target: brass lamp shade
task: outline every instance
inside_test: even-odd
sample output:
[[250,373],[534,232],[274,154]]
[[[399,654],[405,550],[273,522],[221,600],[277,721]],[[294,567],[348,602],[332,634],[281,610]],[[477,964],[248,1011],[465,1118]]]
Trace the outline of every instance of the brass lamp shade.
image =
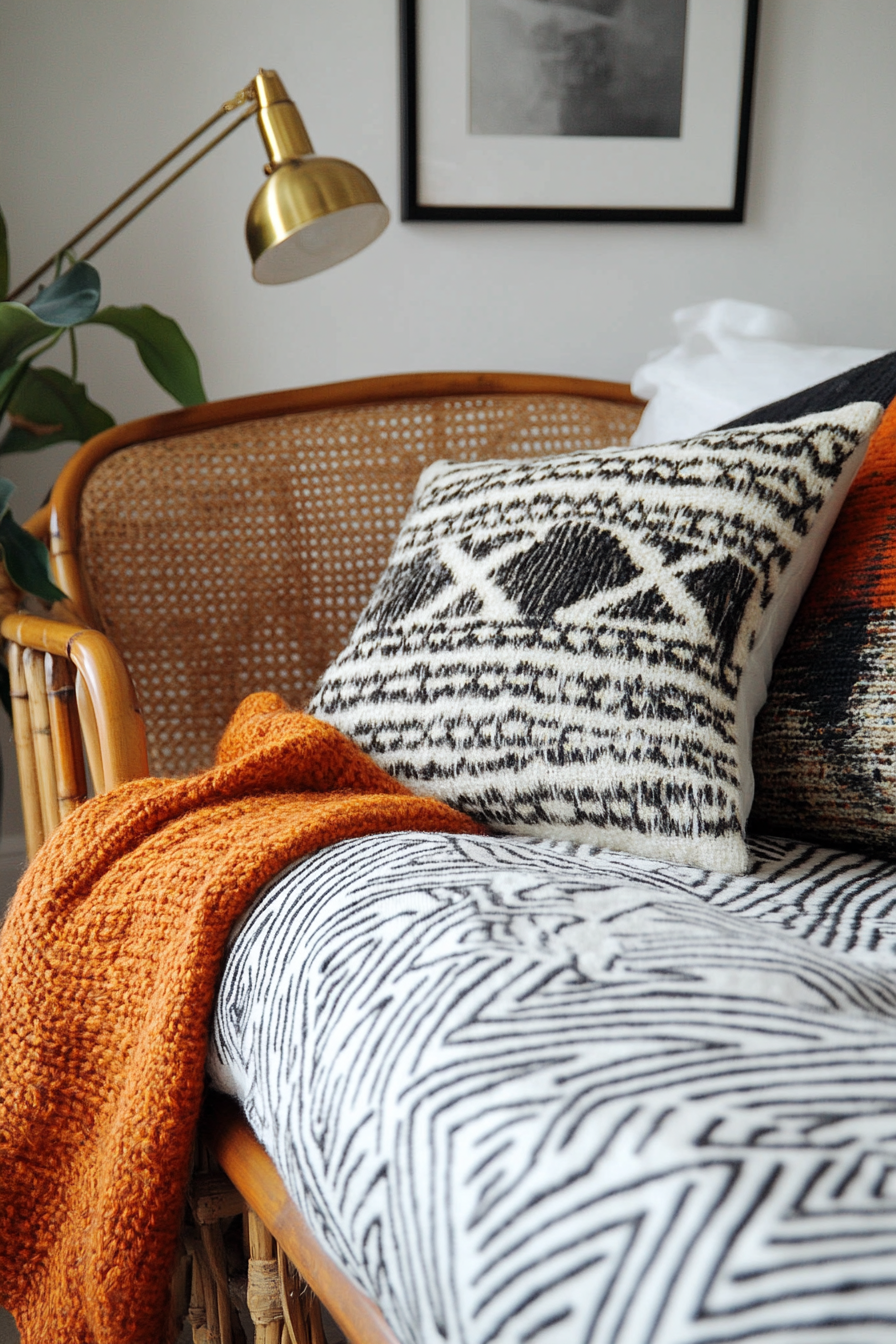
[[56,263],[57,271],[65,255],[148,184],[223,118],[241,108],[240,116],[156,185],[82,255],[81,261],[93,256],[185,173],[248,119],[254,117],[269,158],[265,169],[268,179],[251,204],[245,230],[256,281],[276,285],[312,275],[344,260],[371,243],[386,227],[390,214],[367,175],[345,160],[315,156],[305,125],[276,71],[261,69],[256,77],[64,244],[6,297],[14,300]]
[[346,161],[311,154],[276,167],[251,204],[246,221],[246,238],[253,265],[253,277],[262,284],[279,284],[309,276],[345,260],[368,245],[386,228],[390,214],[367,175]]

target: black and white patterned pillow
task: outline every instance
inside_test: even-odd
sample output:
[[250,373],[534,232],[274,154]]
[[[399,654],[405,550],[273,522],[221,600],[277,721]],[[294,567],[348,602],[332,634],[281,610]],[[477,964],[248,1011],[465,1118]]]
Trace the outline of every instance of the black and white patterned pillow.
[[882,410],[876,402],[859,404],[793,422],[711,433],[690,441],[659,446],[579,452],[549,459],[434,465],[424,471],[387,568],[345,649],[325,673],[310,711],[340,728],[411,789],[444,799],[501,832],[570,839],[721,871],[746,871],[744,824],[752,802],[751,733],[777,651]]

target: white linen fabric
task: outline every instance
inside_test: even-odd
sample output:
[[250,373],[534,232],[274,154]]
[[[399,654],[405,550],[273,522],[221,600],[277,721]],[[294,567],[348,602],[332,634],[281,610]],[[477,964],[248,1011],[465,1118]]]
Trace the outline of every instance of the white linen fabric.
[[268,885],[233,936],[218,995],[208,1067],[214,1085],[235,1095],[317,1237],[383,1310],[402,1344],[798,1344],[893,1344],[896,1327],[896,865],[780,840],[756,840],[750,873],[736,878],[558,842],[403,833],[346,841],[301,861]]
[[540,459],[433,465],[424,472],[386,571],[347,646],[323,676],[309,710],[348,734],[383,767],[418,793],[440,797],[498,831],[595,843],[722,871],[743,871],[748,860],[743,830],[752,802],[752,724],[766,694],[772,663],[882,411],[871,401],[794,422],[718,432],[688,442],[641,449],[608,449]]
[[799,342],[795,321],[787,314],[758,304],[722,299],[678,310],[672,316],[679,340],[673,348],[654,352],[635,373],[631,383],[634,393],[649,402],[630,443],[637,447],[701,434],[760,407],[875,358],[884,352],[862,348],[818,346]]

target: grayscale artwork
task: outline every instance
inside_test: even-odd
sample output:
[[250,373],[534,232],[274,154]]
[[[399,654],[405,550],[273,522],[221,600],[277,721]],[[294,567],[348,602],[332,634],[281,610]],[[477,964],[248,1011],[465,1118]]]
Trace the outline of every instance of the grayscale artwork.
[[676,138],[680,135],[687,0],[470,0],[470,129],[473,134]]

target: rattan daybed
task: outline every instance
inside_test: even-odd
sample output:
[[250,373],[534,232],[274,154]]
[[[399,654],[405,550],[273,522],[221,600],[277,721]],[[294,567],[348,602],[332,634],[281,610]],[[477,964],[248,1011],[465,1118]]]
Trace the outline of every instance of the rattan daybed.
[[[196,1344],[238,1340],[248,1308],[258,1344],[318,1344],[325,1337],[319,1302],[352,1344],[602,1340],[700,1344],[724,1340],[883,1344],[896,1322],[896,1206],[892,1184],[896,1073],[896,982],[891,978],[896,865],[772,837],[753,841],[748,872],[725,874],[552,838],[421,834],[352,838],[297,863],[268,885],[234,934],[211,1031],[208,1092],[173,1291],[172,1322],[188,1315]],[[421,470],[433,462],[548,457],[627,442],[642,406],[623,385],[553,377],[459,373],[376,379],[214,403],[113,428],[84,446],[65,469],[32,529],[49,537],[57,579],[71,600],[50,619],[20,612],[4,617],[29,854],[87,797],[149,774],[175,777],[206,768],[230,716],[247,694],[271,690],[301,708],[348,638],[386,563]],[[250,1280],[233,1264],[242,1226]],[[277,963],[271,994],[260,969]],[[327,1005],[345,1002],[345,1029]]]

